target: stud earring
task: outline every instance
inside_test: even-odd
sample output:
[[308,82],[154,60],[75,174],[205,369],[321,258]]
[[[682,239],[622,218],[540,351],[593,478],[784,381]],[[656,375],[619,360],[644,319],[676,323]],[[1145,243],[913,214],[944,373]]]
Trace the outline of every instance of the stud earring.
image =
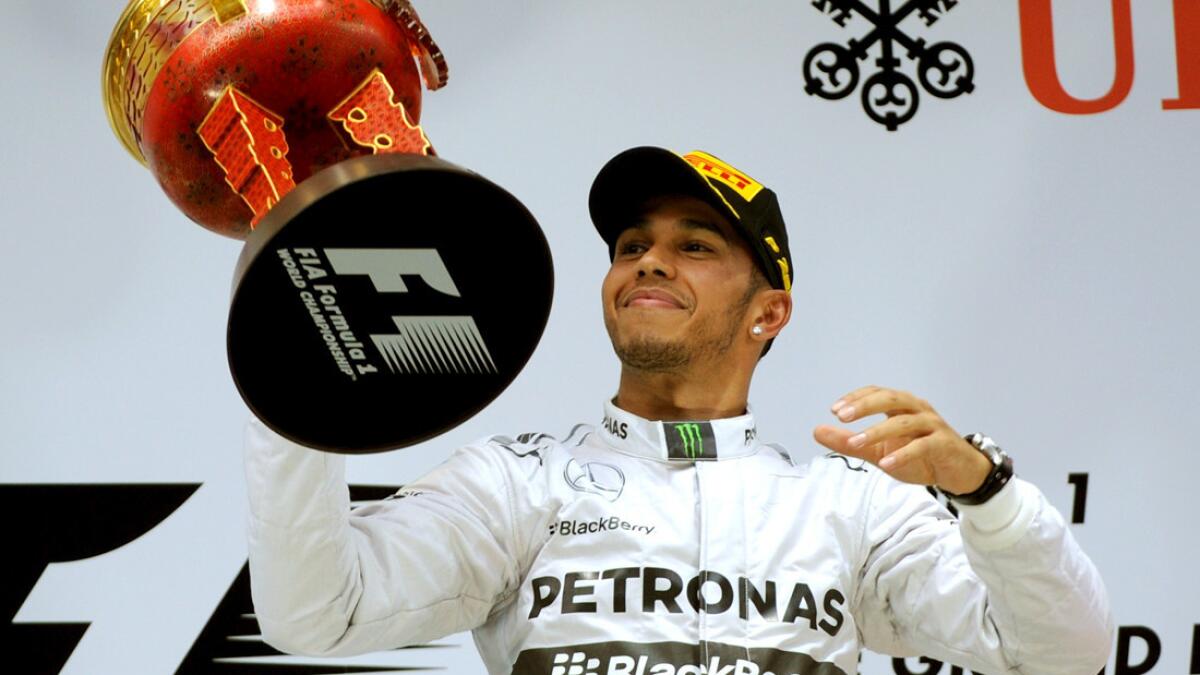
[[753,335],[758,336],[763,335],[763,327],[756,325],[752,327],[751,331]]

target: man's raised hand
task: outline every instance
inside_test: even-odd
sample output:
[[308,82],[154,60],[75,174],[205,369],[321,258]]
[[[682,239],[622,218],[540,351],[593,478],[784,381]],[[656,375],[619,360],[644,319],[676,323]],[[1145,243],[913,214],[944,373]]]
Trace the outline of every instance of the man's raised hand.
[[835,452],[869,461],[897,479],[905,482],[936,486],[955,495],[971,493],[980,487],[992,469],[988,459],[945,422],[929,403],[909,392],[869,385],[850,392],[835,402],[830,411],[844,423],[877,414],[886,414],[888,418],[860,432],[828,425],[818,425],[813,432],[815,440]]

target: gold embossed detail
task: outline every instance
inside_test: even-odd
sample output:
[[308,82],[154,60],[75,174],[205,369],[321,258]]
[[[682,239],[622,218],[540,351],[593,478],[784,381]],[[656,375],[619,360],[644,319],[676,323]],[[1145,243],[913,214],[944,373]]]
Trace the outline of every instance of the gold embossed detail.
[[295,187],[290,163],[286,157],[288,147],[283,128],[283,118],[232,86],[227,86],[222,95],[210,110],[198,128],[197,133],[225,174],[226,181],[235,192],[239,194],[254,213],[251,223],[252,229],[280,199]]
[[431,154],[432,146],[419,125],[413,123],[402,103],[395,100],[394,90],[383,73],[375,68],[346,98],[327,114],[329,120],[340,125],[353,141],[359,145],[371,148],[375,154],[391,152],[411,153],[425,155]]
[[215,12],[219,23],[224,24],[242,16],[248,11],[244,0],[212,0],[213,8]]
[[216,17],[211,0],[131,0],[122,14],[110,38],[102,71],[102,95],[110,126],[128,152],[143,165],[146,161],[141,146],[141,124],[150,89],[160,71],[179,44],[206,22]]

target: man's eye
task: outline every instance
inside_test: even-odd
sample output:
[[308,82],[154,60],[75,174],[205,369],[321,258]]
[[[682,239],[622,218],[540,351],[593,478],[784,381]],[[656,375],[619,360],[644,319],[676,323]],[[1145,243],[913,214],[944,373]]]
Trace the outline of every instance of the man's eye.
[[639,254],[645,251],[645,246],[639,242],[627,242],[620,245],[617,250],[619,255],[626,255]]
[[711,252],[713,248],[702,242],[689,242],[684,245],[684,250],[690,252]]

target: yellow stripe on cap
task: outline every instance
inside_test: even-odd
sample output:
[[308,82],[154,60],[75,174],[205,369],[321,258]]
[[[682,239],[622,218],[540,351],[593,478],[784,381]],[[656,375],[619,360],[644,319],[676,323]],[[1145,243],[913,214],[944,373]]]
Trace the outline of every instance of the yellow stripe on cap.
[[701,151],[692,151],[682,157],[699,173],[706,178],[713,179],[725,184],[739,194],[745,201],[750,202],[765,187],[735,168],[708,154]]
[[[784,287],[784,290],[790,292],[791,286],[791,281],[789,271],[789,267],[786,258],[781,256],[776,261],[780,269]],[[774,253],[778,254],[781,250],[778,244],[775,240],[773,236],[766,236],[762,238]]]
[[777,259],[778,266],[780,267],[785,291],[790,293],[791,287],[791,282],[788,264],[786,258],[782,258]]

